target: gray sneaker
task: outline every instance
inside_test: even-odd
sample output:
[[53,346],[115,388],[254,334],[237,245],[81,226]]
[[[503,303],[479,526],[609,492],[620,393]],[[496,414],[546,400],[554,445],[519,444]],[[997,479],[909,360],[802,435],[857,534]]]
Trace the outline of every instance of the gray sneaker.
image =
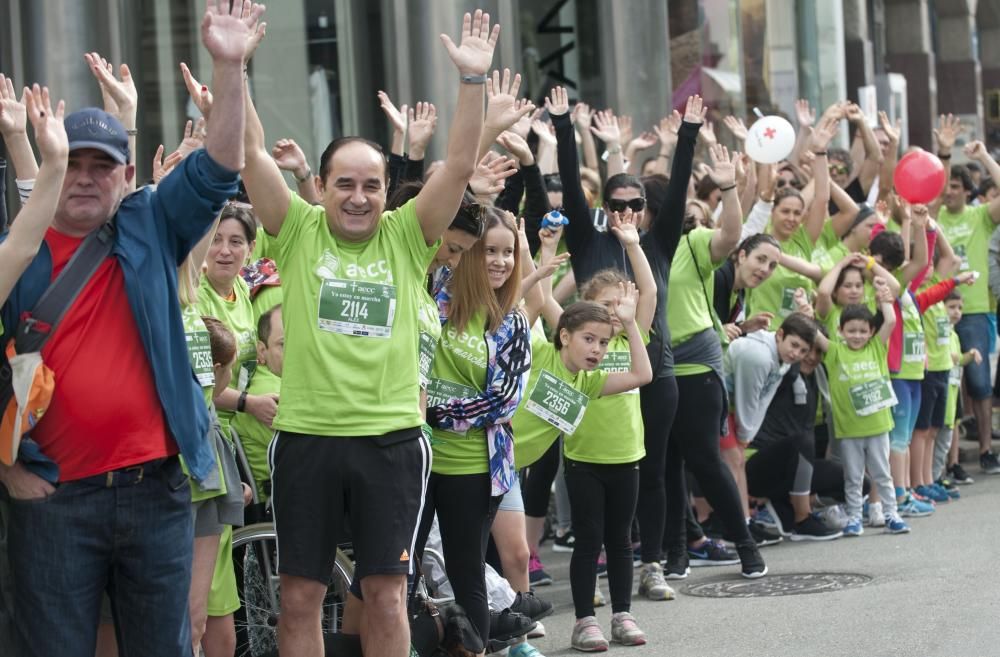
[[646,637],[644,633],[638,626],[633,616],[628,612],[613,613],[611,627],[612,641],[623,645],[630,646],[644,645],[646,642]]
[[676,596],[675,592],[667,583],[664,576],[662,566],[657,563],[643,564],[640,574],[638,593],[645,596],[648,600],[673,600]]
[[602,652],[608,650],[609,644],[605,638],[595,616],[589,616],[577,620],[574,626],[571,636],[571,646],[573,649],[585,652]]

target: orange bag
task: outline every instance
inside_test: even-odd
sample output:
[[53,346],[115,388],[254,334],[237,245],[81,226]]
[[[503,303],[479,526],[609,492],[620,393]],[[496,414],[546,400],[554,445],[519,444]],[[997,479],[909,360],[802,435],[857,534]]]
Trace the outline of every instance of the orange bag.
[[8,360],[12,369],[12,384],[14,395],[4,410],[0,425],[0,462],[10,466],[16,461],[21,440],[23,436],[32,430],[43,417],[51,401],[55,383],[54,373],[42,360],[40,352],[31,352],[24,354],[16,354],[13,340],[10,340],[6,351]]

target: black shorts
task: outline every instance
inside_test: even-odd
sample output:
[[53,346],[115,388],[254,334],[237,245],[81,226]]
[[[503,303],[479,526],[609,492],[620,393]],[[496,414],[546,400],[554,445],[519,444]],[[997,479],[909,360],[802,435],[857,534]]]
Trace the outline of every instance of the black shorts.
[[272,487],[271,499],[278,542],[278,569],[280,573],[307,578],[329,584],[332,577],[337,545],[345,540],[349,524],[357,562],[355,576],[359,579],[372,574],[410,574],[418,524],[431,465],[431,448],[419,427],[379,436],[351,437],[313,436],[280,431],[272,442],[269,453]]
[[927,371],[921,385],[921,402],[915,425],[915,429],[939,428],[944,425],[944,418],[948,392],[949,371]]

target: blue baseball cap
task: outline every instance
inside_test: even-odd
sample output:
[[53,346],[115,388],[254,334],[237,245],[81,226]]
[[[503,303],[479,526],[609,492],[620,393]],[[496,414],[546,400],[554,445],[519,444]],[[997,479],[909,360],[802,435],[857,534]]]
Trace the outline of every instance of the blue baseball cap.
[[66,116],[64,122],[68,138],[70,151],[89,148],[100,150],[120,164],[127,164],[129,160],[128,132],[117,118],[99,108],[85,108]]

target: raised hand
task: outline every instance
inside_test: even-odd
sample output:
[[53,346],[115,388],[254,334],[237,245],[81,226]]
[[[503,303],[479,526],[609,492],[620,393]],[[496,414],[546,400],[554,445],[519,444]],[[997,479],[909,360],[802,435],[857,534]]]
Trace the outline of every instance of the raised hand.
[[484,75],[489,71],[500,30],[499,24],[495,25],[490,30],[489,15],[478,8],[472,16],[468,13],[464,14],[460,42],[457,46],[447,34],[441,34],[440,37],[449,55],[461,75]]
[[476,170],[469,182],[469,186],[474,194],[485,196],[496,194],[503,190],[505,185],[504,180],[517,172],[514,161],[491,151],[487,152],[477,165]]
[[554,253],[557,249],[563,233],[563,225],[556,228],[541,228],[538,233],[541,245],[540,250],[544,253]]
[[632,117],[627,115],[623,115],[619,117],[620,143],[626,145],[632,141],[633,130]]
[[900,140],[901,130],[901,118],[897,118],[895,124],[889,120],[888,115],[883,111],[878,111],[878,120],[879,126],[887,136],[892,143],[898,144]]
[[[542,109],[537,109],[532,112],[522,115],[520,119],[510,128],[511,132],[526,140],[531,131],[532,121],[536,118],[536,114],[540,115]],[[515,104],[515,108],[519,110],[526,103],[531,102],[526,99],[518,99]]]
[[615,304],[614,310],[615,314],[622,324],[624,326],[634,322],[638,300],[638,291],[633,281],[628,281],[625,283],[619,283],[619,287],[620,295]]
[[612,232],[624,248],[639,244],[640,238],[638,231],[638,225],[640,216],[627,207],[624,213],[614,212],[610,213],[609,218],[609,226]]
[[177,166],[182,161],[184,156],[180,152],[176,151],[172,153],[163,160],[163,154],[165,150],[164,146],[160,144],[154,155],[152,163],[152,179],[154,184],[157,184]]
[[857,124],[858,122],[865,121],[865,115],[861,109],[860,106],[854,103],[847,103],[845,110],[845,118],[852,123]]
[[564,252],[547,259],[536,267],[537,275],[541,279],[550,277],[556,273],[563,264],[569,261],[570,257],[570,252]]
[[683,120],[686,122],[694,124],[699,124],[704,123],[708,108],[704,107],[702,98],[696,94],[687,99]]
[[881,276],[874,276],[872,283],[876,291],[877,300],[881,303],[893,303],[894,300],[892,292],[887,283]]
[[967,271],[959,274],[955,277],[956,285],[973,285],[978,277],[978,273],[974,271]]
[[134,122],[134,117],[137,109],[138,93],[128,65],[123,63],[119,68],[120,80],[114,76],[112,64],[95,51],[83,55],[91,71],[97,80],[101,88],[105,111],[115,116],[125,124],[126,117],[131,117],[128,122]]
[[189,120],[186,123],[184,134],[181,142],[176,151],[181,154],[181,157],[185,157],[189,154],[203,147],[206,134],[206,120],[200,116],[195,123]]
[[292,139],[279,139],[274,145],[271,152],[272,157],[280,170],[292,172],[298,178],[303,178],[309,169],[306,156],[297,143]]
[[829,144],[836,134],[837,130],[838,119],[827,117],[823,117],[817,126],[813,128],[810,136],[809,149],[814,153],[822,152],[827,150]]
[[805,315],[810,318],[814,318],[815,314],[806,292],[803,288],[797,288],[793,295],[793,301],[796,307],[796,311]]
[[435,131],[437,123],[436,107],[430,102],[419,102],[413,107],[408,110],[409,131],[408,135],[409,151],[413,159],[421,159],[431,138]]
[[735,167],[735,160],[739,153],[733,152],[731,155],[725,146],[716,144],[709,149],[709,154],[711,161],[711,166],[708,170],[708,174],[714,183],[720,188],[727,188],[734,185],[736,172]]
[[730,115],[723,118],[723,121],[725,125],[730,131],[736,140],[743,142],[745,141],[748,135],[748,130],[743,120],[739,118]]
[[910,213],[912,222],[914,227],[922,229],[926,228],[929,218],[929,214],[928,207],[923,204],[914,204],[910,206]]
[[635,151],[640,151],[649,148],[658,143],[658,136],[652,132],[644,132],[628,142],[628,150]]
[[590,127],[591,132],[608,146],[621,144],[621,134],[618,119],[610,110],[605,110],[597,113],[594,117],[594,126]]
[[949,114],[939,116],[939,127],[933,131],[934,136],[937,142],[939,152],[950,153],[954,145],[961,127],[959,117]]
[[243,65],[249,59],[263,35],[263,28],[258,21],[264,10],[264,6],[247,0],[235,0],[227,11],[228,1],[208,0],[207,7],[201,25],[202,43],[216,63],[231,63]]
[[879,223],[885,225],[888,223],[890,214],[889,205],[884,199],[879,199],[875,205],[875,210]]
[[27,113],[24,94],[19,102],[17,98],[12,80],[0,73],[0,133],[6,138],[15,134],[26,134],[27,126]]
[[682,122],[682,116],[677,110],[673,110],[671,114],[661,119],[658,125],[653,125],[653,131],[657,136],[662,146],[667,147],[672,147],[677,144],[679,128]]
[[408,106],[404,104],[397,108],[389,96],[385,91],[380,90],[376,93],[382,110],[390,124],[396,133],[405,133],[408,125]]
[[498,143],[509,152],[523,165],[529,165],[534,163],[534,158],[526,141],[511,130],[501,134],[498,138]]
[[811,108],[808,100],[804,99],[799,99],[795,101],[795,108],[796,118],[800,128],[805,128],[810,127],[814,124],[816,117],[815,110]]
[[557,144],[557,139],[555,135],[554,128],[550,123],[547,123],[539,119],[532,120],[531,128],[534,133],[538,136],[539,140],[550,144],[554,146]]
[[213,103],[213,95],[206,85],[201,84],[193,75],[186,63],[181,62],[180,67],[185,84],[191,98],[195,105],[201,113],[203,117],[207,120],[209,117]]
[[52,108],[48,88],[35,84],[32,89],[24,88],[23,93],[27,117],[31,121],[35,135],[35,140],[42,158],[43,164],[47,162],[60,162],[65,166],[69,151],[68,139],[63,122],[65,106],[64,101],[59,101],[54,112]]
[[[560,116],[569,112],[569,103],[567,91],[563,86],[555,86],[545,100],[545,107],[550,116]],[[578,114],[577,111],[581,104],[578,104],[574,109],[574,115]],[[589,125],[589,115],[588,118],[588,123],[584,125]]]
[[572,118],[574,125],[581,127],[585,129],[591,125],[592,119],[592,112],[591,108],[588,104],[581,102],[577,102],[573,109]]
[[990,156],[983,142],[978,140],[974,140],[966,144],[963,150],[964,153],[969,159],[981,161],[985,159],[990,159]]
[[711,147],[717,144],[718,142],[714,129],[714,126],[712,122],[705,121],[699,131],[699,136],[703,138],[707,146]]
[[516,102],[521,80],[520,74],[515,74],[512,79],[510,70],[505,68],[502,77],[499,71],[493,71],[492,78],[486,81],[487,106],[484,124],[486,128],[500,132],[509,129],[523,117],[535,109],[531,102]]

